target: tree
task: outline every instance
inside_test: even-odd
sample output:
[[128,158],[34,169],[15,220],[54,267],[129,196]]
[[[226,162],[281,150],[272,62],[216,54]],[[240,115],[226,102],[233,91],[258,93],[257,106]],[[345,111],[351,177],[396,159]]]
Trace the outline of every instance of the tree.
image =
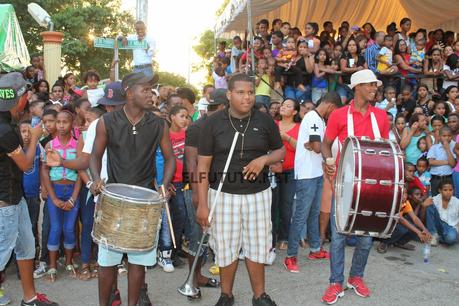
[[213,58],[215,54],[215,48],[214,43],[215,37],[214,32],[210,30],[207,30],[201,34],[198,44],[194,45],[193,49],[196,53],[203,60],[198,64],[194,64],[192,68],[193,71],[198,71],[203,69],[208,71],[208,78],[212,77],[211,76],[212,68],[212,64]]
[[[133,31],[134,17],[128,13],[120,11],[121,0],[75,0],[71,1],[51,0],[37,0],[36,2],[50,14],[56,30],[64,33],[64,41],[62,47],[63,62],[68,69],[76,74],[80,74],[90,69],[95,69],[103,76],[108,76],[110,67],[113,57],[113,50],[109,49],[94,48],[92,38],[97,37],[115,37],[119,33],[127,34]],[[39,53],[42,49],[42,41],[39,33],[44,31],[27,12],[27,5],[30,0],[16,0],[12,2],[14,7],[30,54]],[[120,75],[125,74],[128,70],[133,53],[129,51],[120,51]]]
[[156,73],[159,75],[159,83],[161,84],[170,86],[175,87],[187,87],[191,89],[196,93],[194,94],[198,94],[198,90],[192,85],[187,83],[186,79],[182,76],[174,73],[160,71]]

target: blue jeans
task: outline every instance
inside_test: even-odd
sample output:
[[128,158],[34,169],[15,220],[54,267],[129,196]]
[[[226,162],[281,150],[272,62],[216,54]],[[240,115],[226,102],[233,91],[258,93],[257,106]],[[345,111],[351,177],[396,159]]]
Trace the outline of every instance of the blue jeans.
[[40,261],[47,262],[49,261],[49,255],[47,246],[50,229],[50,218],[47,203],[43,206],[43,217],[41,235],[41,248]]
[[182,234],[184,233],[186,225],[187,219],[187,214],[184,195],[183,190],[183,183],[173,183],[176,189],[176,195],[170,199],[170,207],[171,215],[175,237],[176,245],[178,250],[182,249],[181,248]]
[[353,97],[353,93],[349,86],[346,84],[337,84],[337,86],[336,91],[341,98],[344,97],[346,98],[346,101]]
[[395,228],[390,238],[388,239],[382,240],[382,242],[384,242],[388,244],[392,244],[397,243],[402,245],[405,244],[411,240],[415,238],[416,235],[405,227],[399,223],[398,223]]
[[290,170],[286,170],[278,175],[279,199],[278,205],[279,205],[280,222],[279,227],[279,234],[278,239],[281,241],[287,241],[289,238],[290,227],[292,215],[292,211],[294,199],[296,188],[296,181],[294,178],[294,169]]
[[456,228],[449,225],[445,222],[441,220],[439,213],[435,205],[429,205],[426,210],[426,226],[430,233],[434,234],[437,233],[440,239],[440,242],[448,245],[452,245],[457,242],[458,234]]
[[323,176],[310,179],[302,179],[296,180],[296,195],[297,193],[295,213],[292,217],[292,223],[290,228],[288,244],[287,256],[296,256],[298,252],[299,242],[302,238],[302,232],[306,223],[308,241],[309,243],[311,252],[316,252],[320,250],[320,243],[319,220],[323,183]]
[[159,238],[158,247],[159,251],[167,251],[172,250],[172,240],[167,218],[166,211],[164,208],[161,213],[161,226],[159,234]]
[[[62,233],[64,233],[64,249],[73,249],[76,243],[75,230],[75,225],[79,209],[79,202],[78,197],[75,201],[74,206],[70,211],[66,211],[54,205],[51,197],[48,197],[47,204],[50,217],[50,230],[48,240],[48,251],[58,251]],[[62,201],[67,201],[72,195],[74,188],[74,184],[70,184],[66,185],[62,184],[56,184],[52,184],[56,197]]]
[[284,90],[284,95],[285,99],[293,99],[297,101],[301,104],[305,102],[306,101],[310,101],[311,99],[311,87],[308,85],[305,86],[306,91],[301,91],[300,89],[292,87],[293,86],[286,86]]
[[328,88],[319,88],[313,87],[311,93],[311,98],[313,103],[316,104],[317,104],[318,100],[324,95],[328,92]]
[[452,175],[453,182],[454,186],[454,196],[457,198],[459,198],[459,172],[454,171]]
[[[330,266],[331,274],[329,279],[330,283],[338,283],[342,284],[344,281],[345,248],[347,235],[337,233],[336,228],[334,205],[332,205],[332,211],[330,217],[330,221],[332,236],[332,240],[330,246]],[[350,273],[350,277],[363,277],[365,268],[372,245],[373,240],[372,237],[362,236],[356,236],[357,242],[354,252],[352,262]]]
[[151,65],[149,65],[149,66],[141,68],[133,68],[133,72],[136,73],[143,72],[145,76],[152,78],[154,74],[153,70]]
[[80,198],[81,205],[80,206],[80,215],[82,224],[81,237],[81,262],[84,264],[89,264],[90,260],[93,242],[91,234],[93,228],[94,216],[95,204],[93,195],[91,195],[86,202],[85,199],[87,198]]
[[[25,197],[29,213],[30,221],[31,219],[32,230],[34,237],[38,237],[38,222],[40,206],[40,200],[39,196],[35,196],[37,197]],[[38,241],[35,242],[38,243]]]
[[32,232],[32,228],[26,202],[23,197],[19,203],[19,204],[0,208],[0,271],[3,271],[11,256],[13,249],[15,252],[17,260],[24,260],[33,259],[35,256],[35,240]]
[[271,97],[269,96],[261,95],[257,95],[256,98],[256,103],[260,104],[264,104],[269,110],[269,106],[271,99]]

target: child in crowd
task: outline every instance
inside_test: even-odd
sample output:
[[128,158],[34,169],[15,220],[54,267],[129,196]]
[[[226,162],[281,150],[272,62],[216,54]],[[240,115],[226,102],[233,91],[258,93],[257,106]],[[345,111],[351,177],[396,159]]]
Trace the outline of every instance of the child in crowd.
[[311,97],[313,103],[316,104],[319,99],[326,93],[328,92],[328,74],[337,74],[337,66],[331,66],[330,57],[324,49],[319,49],[314,57],[315,59],[314,72],[311,85],[312,86]]
[[434,115],[442,117],[445,121],[445,123],[447,123],[447,119],[450,111],[449,112],[449,108],[444,101],[438,101],[437,103],[436,101],[433,111]]
[[278,115],[279,117],[280,102],[276,101],[274,101],[270,103],[269,108],[269,113],[273,119],[277,119]]
[[85,131],[87,128],[86,122],[85,121],[85,117],[87,112],[91,106],[90,101],[85,98],[78,98],[73,104],[75,108],[76,116],[74,126],[81,132]]
[[275,58],[276,62],[275,73],[275,83],[274,87],[277,91],[281,89],[281,83],[282,73],[289,70],[292,65],[294,65],[297,58],[297,54],[295,41],[293,37],[289,37],[286,42],[286,46],[281,50],[279,52]]
[[255,81],[256,91],[255,90],[256,98],[256,103],[261,103],[267,106],[269,106],[270,101],[271,97],[271,88],[273,84],[271,76],[268,72],[268,65],[266,59],[263,58],[258,60],[257,67],[257,76]]
[[[177,248],[177,251],[181,250],[182,240],[182,235],[185,231],[185,226],[187,218],[187,214],[183,190],[184,186],[183,181],[183,169],[185,141],[185,132],[188,121],[188,113],[186,108],[180,105],[172,107],[169,114],[171,123],[169,131],[169,136],[171,141],[172,147],[176,161],[176,168],[172,182],[174,187],[170,201],[170,206],[173,226]],[[172,246],[161,246],[158,264],[162,266],[165,272],[172,272],[174,269],[170,260],[172,253]]]
[[45,103],[44,101],[37,100],[32,102],[29,105],[29,110],[31,117],[31,126],[34,127],[40,122],[43,115]]
[[403,134],[403,132],[406,126],[406,122],[405,118],[403,114],[398,114],[395,118],[394,125],[392,129],[393,132],[395,136],[397,142],[400,144],[401,138]]
[[391,86],[387,86],[384,90],[384,100],[376,103],[376,107],[385,110],[386,112],[390,112],[394,117],[397,116],[396,99],[396,92],[395,88]]
[[378,64],[377,65],[377,71],[382,75],[392,75],[398,72],[398,69],[396,65],[394,65],[393,60],[393,49],[392,51],[393,43],[393,37],[387,34],[384,38],[383,46],[379,52],[377,59]]
[[389,246],[393,245],[400,248],[408,250],[414,250],[416,247],[408,242],[417,236],[422,243],[429,242],[432,238],[430,233],[419,218],[415,215],[412,205],[414,203],[418,204],[422,203],[422,191],[418,188],[415,187],[410,189],[406,188],[404,190],[402,202],[400,210],[399,221],[394,230],[391,236],[391,238],[382,240],[377,247],[377,251],[380,253],[386,253]]
[[231,58],[230,63],[232,72],[235,73],[239,72],[239,67],[238,65],[240,56],[243,54],[242,45],[242,40],[239,36],[235,36],[233,39],[233,46],[231,50]]
[[203,87],[202,96],[198,103],[198,110],[200,114],[201,115],[198,117],[202,117],[206,112],[207,114],[207,107],[210,101],[210,96],[211,94],[215,89],[214,85],[208,84]]
[[228,77],[226,71],[227,68],[230,63],[229,59],[225,57],[223,58],[217,58],[216,62],[216,66],[212,74],[213,80],[214,78],[214,83],[215,89],[222,88],[226,90],[228,86],[227,81]]
[[[49,265],[48,276],[53,283],[57,276],[57,261],[62,232],[64,234],[65,266],[67,271],[72,275],[76,275],[75,269],[73,263],[73,250],[76,244],[75,227],[79,209],[79,201],[78,196],[81,186],[81,180],[78,175],[77,171],[62,167],[48,167],[45,163],[42,168],[45,174],[42,176],[48,195],[47,206],[50,218],[50,230],[48,239],[49,261]],[[72,130],[74,118],[74,114],[70,107],[65,107],[58,113],[56,122],[57,130],[57,136],[50,142],[46,145],[46,149],[52,149],[58,151],[62,158],[69,160],[76,159],[77,143],[76,139],[72,137]]]
[[412,97],[412,91],[411,86],[407,85],[405,86],[404,86],[396,102],[397,104],[397,111],[398,113],[402,113],[404,114],[407,121],[409,121],[410,118],[413,113],[416,103],[414,99]]
[[431,191],[433,196],[436,196],[439,192],[439,186],[440,182],[446,178],[451,179],[453,171],[453,169],[456,165],[456,156],[454,152],[454,148],[455,144],[452,140],[452,131],[448,126],[444,126],[440,131],[440,143],[433,145],[429,150],[427,157],[431,166],[430,172],[432,176],[431,181]]
[[457,243],[459,218],[459,199],[453,195],[454,191],[453,184],[450,180],[442,180],[438,186],[440,194],[427,200],[423,205],[426,211],[426,225],[428,229],[433,235],[432,244],[434,246],[438,245],[438,242],[448,245],[452,245]]
[[430,137],[431,135],[432,140],[432,144],[436,144],[440,142],[440,129],[446,125],[445,120],[442,116],[434,115],[431,119],[431,127],[432,131]]
[[408,189],[417,188],[421,189],[422,195],[423,196],[427,196],[427,190],[422,183],[419,178],[415,176],[416,166],[408,162],[405,162],[404,169],[405,167],[405,181],[408,185]]
[[427,136],[423,136],[419,138],[417,143],[417,147],[420,152],[420,156],[418,158],[419,161],[419,158],[426,158],[427,156],[428,150],[428,146],[427,142],[426,137],[428,137],[428,134]]
[[26,200],[33,231],[34,237],[36,237],[36,244],[38,244],[38,221],[40,206],[40,166],[41,164],[40,159],[42,151],[41,145],[39,144],[34,148],[29,148],[31,134],[30,134],[31,122],[27,120],[19,122],[19,127],[23,149],[26,153],[29,150],[35,150],[35,157],[32,166],[29,170],[25,171],[22,178],[24,195]]
[[430,195],[430,187],[431,175],[428,169],[429,169],[429,162],[427,158],[426,157],[422,157],[418,159],[416,166],[416,171],[414,175],[419,179],[426,189],[429,195]]
[[417,96],[416,107],[421,107],[423,112],[425,116],[429,117],[431,114],[431,110],[434,106],[434,102],[428,97],[429,93],[427,85],[421,83],[418,87],[417,92]]
[[56,104],[60,106],[63,106],[64,104],[63,97],[64,99],[64,86],[59,84],[54,84],[52,88],[51,94],[50,97],[50,103],[52,104]]

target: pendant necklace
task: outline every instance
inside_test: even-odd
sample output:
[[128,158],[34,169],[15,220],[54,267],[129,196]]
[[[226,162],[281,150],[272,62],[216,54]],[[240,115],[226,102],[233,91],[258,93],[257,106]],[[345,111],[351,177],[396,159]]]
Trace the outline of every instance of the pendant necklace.
[[137,120],[137,122],[133,122],[129,117],[126,111],[125,107],[124,105],[123,110],[124,112],[126,117],[132,126],[132,133],[133,135],[137,135],[138,133],[136,129],[136,125],[143,119],[145,113],[144,112],[140,119]]
[[[240,159],[244,158],[243,157],[244,151],[244,146],[245,134],[250,124],[251,117],[251,113],[248,119],[247,125],[242,133],[238,131],[232,121],[231,116],[231,111],[229,108],[228,112],[229,116],[229,120],[233,129],[237,132],[241,133],[242,139],[241,146]],[[242,125],[241,126],[242,128]]]

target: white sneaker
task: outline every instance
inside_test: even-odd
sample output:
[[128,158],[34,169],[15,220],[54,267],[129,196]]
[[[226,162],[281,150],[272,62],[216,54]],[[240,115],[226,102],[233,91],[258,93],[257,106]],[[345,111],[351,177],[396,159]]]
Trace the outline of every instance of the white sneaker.
[[168,250],[170,251],[159,251],[158,254],[158,264],[163,268],[164,272],[170,273],[175,271],[171,258],[172,250]]
[[128,271],[123,262],[117,266],[118,270],[118,274],[121,275],[127,273]]
[[47,272],[47,266],[46,262],[40,261],[37,267],[34,271],[33,274],[33,278],[36,279],[43,277]]
[[439,235],[436,233],[435,233],[432,235],[431,246],[435,247],[438,246],[439,242]]
[[272,265],[274,262],[276,258],[276,250],[275,248],[271,248],[271,249],[268,255],[267,265]]

